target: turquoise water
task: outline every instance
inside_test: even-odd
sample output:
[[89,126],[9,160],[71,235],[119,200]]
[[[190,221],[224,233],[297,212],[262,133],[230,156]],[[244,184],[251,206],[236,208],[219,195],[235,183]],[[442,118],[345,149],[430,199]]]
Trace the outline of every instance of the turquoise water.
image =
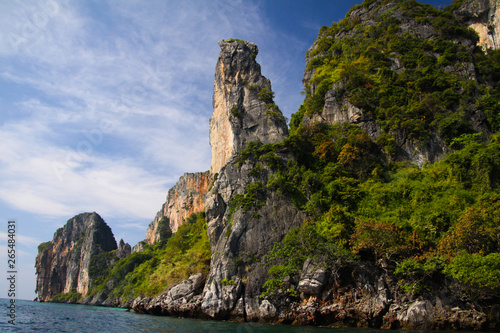
[[[9,300],[0,298],[0,332],[130,332],[197,332],[211,332],[224,333],[228,332],[249,333],[275,332],[308,333],[379,333],[385,331],[366,329],[334,329],[315,327],[301,327],[281,325],[267,325],[251,323],[237,323],[188,319],[137,314],[132,312],[127,312],[123,309],[78,305],[43,303],[16,300],[15,326],[8,323],[9,306]],[[411,331],[403,331],[407,333]]]

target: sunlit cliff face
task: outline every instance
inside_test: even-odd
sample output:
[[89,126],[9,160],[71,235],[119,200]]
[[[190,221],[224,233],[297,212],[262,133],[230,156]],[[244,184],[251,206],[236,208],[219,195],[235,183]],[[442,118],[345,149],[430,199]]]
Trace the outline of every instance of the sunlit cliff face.
[[255,59],[259,50],[254,43],[231,40],[219,42],[221,49],[215,72],[213,103],[214,110],[209,122],[210,142],[212,150],[211,174],[218,173],[225,164],[251,141],[259,141],[263,143],[270,143],[281,142],[287,134],[286,122],[280,120],[281,112],[277,111],[278,117],[273,118],[268,115],[270,101],[263,100],[259,95],[260,89],[268,89],[271,93],[271,85],[269,80],[262,75],[260,66]]

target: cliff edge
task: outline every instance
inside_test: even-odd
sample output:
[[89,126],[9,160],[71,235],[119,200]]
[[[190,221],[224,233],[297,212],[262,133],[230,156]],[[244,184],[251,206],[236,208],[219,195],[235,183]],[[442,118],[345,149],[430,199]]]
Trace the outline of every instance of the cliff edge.
[[196,173],[185,173],[179,180],[169,191],[166,200],[161,209],[156,215],[155,219],[149,224],[146,234],[145,243],[152,245],[157,242],[168,238],[172,233],[176,232],[185,219],[194,213],[205,212],[205,199],[211,182],[211,178],[209,172],[198,172]]

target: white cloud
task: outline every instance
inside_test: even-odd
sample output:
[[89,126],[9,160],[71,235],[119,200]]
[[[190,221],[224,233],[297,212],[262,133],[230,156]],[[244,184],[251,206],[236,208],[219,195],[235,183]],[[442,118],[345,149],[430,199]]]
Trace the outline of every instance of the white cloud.
[[[57,216],[67,216],[77,209],[84,211],[98,210],[103,214],[120,215],[116,213],[144,218],[151,215],[161,203],[163,194],[166,190],[166,183],[174,179],[158,175],[154,175],[134,165],[131,159],[115,159],[102,155],[96,151],[87,151],[53,146],[44,138],[47,134],[47,128],[27,121],[23,127],[20,123],[10,126],[5,125],[0,131],[0,141],[10,143],[0,147],[0,162],[2,166],[0,198],[18,209],[44,215]],[[90,141],[81,141],[87,143],[86,147],[94,148]]]
[[[17,245],[15,246],[19,246],[21,243],[23,247],[37,247],[41,242],[41,241],[33,237],[24,235],[19,233],[20,232],[16,232],[15,238]],[[1,232],[0,230],[0,244],[8,244],[7,239],[8,241],[8,234],[5,232]],[[1,253],[7,253],[7,246],[3,245],[0,245],[0,249]],[[24,255],[28,255],[30,254],[26,252],[21,250],[17,253],[19,254]]]

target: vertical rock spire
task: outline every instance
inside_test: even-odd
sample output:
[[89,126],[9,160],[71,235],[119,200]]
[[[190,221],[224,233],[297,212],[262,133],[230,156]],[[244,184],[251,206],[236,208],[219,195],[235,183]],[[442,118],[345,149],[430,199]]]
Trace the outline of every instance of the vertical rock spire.
[[221,49],[217,63],[215,76],[213,102],[214,111],[209,121],[210,131],[210,143],[212,151],[211,174],[217,173],[225,164],[251,141],[259,141],[263,143],[273,143],[282,141],[287,133],[286,121],[278,107],[274,104],[270,81],[262,75],[260,66],[255,60],[258,50],[256,44],[235,40],[219,41]]

